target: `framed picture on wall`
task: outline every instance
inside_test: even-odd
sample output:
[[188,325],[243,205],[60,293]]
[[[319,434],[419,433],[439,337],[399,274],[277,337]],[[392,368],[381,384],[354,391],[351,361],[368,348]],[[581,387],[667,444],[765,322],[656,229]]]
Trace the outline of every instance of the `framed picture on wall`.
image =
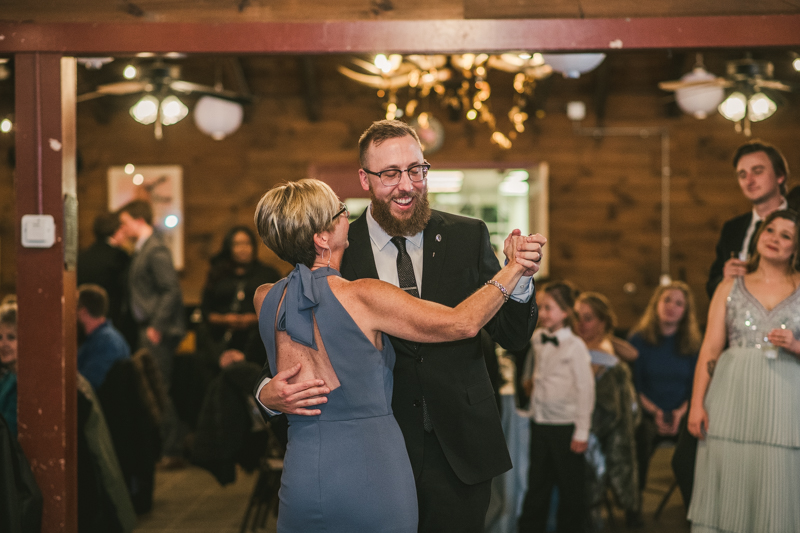
[[124,166],[113,166],[108,168],[108,210],[116,210],[132,200],[141,199],[149,201],[153,208],[153,227],[162,234],[167,245],[171,251],[176,270],[182,270],[184,265],[184,225],[182,179],[182,165],[137,165],[129,164]]

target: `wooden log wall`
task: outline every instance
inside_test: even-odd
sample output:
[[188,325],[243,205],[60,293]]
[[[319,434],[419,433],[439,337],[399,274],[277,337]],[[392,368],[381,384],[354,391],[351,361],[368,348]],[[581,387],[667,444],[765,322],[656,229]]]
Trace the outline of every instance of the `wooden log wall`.
[[[78,177],[80,246],[92,243],[92,220],[107,207],[107,167],[126,164],[179,164],[184,168],[185,264],[182,281],[186,303],[199,302],[210,256],[217,252],[226,229],[236,224],[251,224],[255,205],[262,193],[276,183],[306,177],[311,165],[357,164],[357,136],[374,120],[382,118],[384,112],[374,91],[342,77],[335,69],[346,57],[330,56],[312,58],[317,72],[320,120],[309,121],[303,91],[302,57],[243,57],[244,72],[257,98],[240,130],[221,142],[201,134],[189,116],[177,125],[165,127],[163,141],[155,141],[151,127],[134,123],[126,110],[134,102],[113,96],[79,105],[77,130],[81,167]],[[506,162],[550,163],[550,231],[548,249],[552,277],[571,279],[584,289],[601,291],[613,300],[622,328],[632,327],[645,306],[660,275],[661,137],[594,137],[577,134],[564,112],[567,101],[584,100],[589,112],[582,126],[595,126],[594,101],[599,74],[591,73],[578,80],[553,79],[542,118],[528,120],[528,130],[518,137],[510,151],[491,144],[487,127],[478,123],[449,121],[446,112],[432,103],[429,108],[445,125],[445,146],[428,158],[436,167],[455,167],[462,163],[500,165]],[[687,281],[695,291],[702,323],[708,306],[704,286],[722,222],[749,209],[739,189],[729,160],[733,150],[747,139],[734,131],[733,124],[716,114],[702,121],[680,114],[671,118],[666,112],[669,95],[656,89],[656,81],[669,79],[674,65],[666,52],[620,53],[607,59],[609,87],[605,111],[605,126],[668,129],[670,137],[672,232],[671,276]],[[4,163],[0,167],[0,293],[15,290],[12,170]],[[800,170],[800,153],[795,149],[800,115],[800,100],[793,98],[767,121],[753,125],[754,135],[775,144],[785,152],[791,169]],[[491,104],[500,123],[511,105],[511,76],[493,71]],[[203,83],[204,60],[190,58],[183,77]],[[265,261],[285,271],[289,268],[262,246],[260,254]],[[5,161],[9,140],[0,138],[0,161]],[[633,293],[622,290],[627,283],[636,285]]]

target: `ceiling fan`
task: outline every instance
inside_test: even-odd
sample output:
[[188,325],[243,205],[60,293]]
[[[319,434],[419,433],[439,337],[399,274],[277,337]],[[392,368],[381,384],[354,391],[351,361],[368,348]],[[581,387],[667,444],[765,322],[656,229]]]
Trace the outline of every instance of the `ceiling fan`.
[[[699,53],[694,69],[679,80],[660,82],[659,88],[666,91],[675,91],[679,106],[688,113],[693,114],[698,118],[704,118],[707,113],[717,109],[726,118],[736,123],[736,130],[750,136],[750,123],[766,119],[776,111],[778,105],[772,100],[780,98],[775,91],[793,91],[792,85],[773,79],[774,67],[770,61],[754,59],[750,57],[728,61],[726,65],[726,73],[724,77],[716,76],[706,71],[702,63],[702,57]],[[730,89],[730,93],[725,99],[725,89]]]
[[[152,63],[140,66],[132,79],[97,85],[96,90],[76,96],[78,103],[106,96],[121,96],[142,93],[143,97],[130,110],[132,117],[143,124],[155,123],[155,138],[162,139],[162,126],[176,123],[187,115],[189,109],[174,95],[178,94],[208,96],[240,104],[252,103],[252,97],[246,87],[243,91],[239,92],[224,89],[219,81],[212,86],[195,83],[181,79],[181,65],[167,63],[160,59],[156,59]],[[221,76],[216,77],[221,80]]]

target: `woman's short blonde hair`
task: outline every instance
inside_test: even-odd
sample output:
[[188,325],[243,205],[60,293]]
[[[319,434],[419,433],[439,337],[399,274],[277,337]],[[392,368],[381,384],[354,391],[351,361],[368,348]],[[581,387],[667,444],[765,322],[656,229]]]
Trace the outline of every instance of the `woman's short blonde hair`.
[[299,263],[312,268],[316,255],[313,239],[315,234],[332,229],[334,223],[333,218],[339,209],[339,199],[330,187],[323,182],[313,179],[304,179],[277,186],[264,194],[259,202],[253,219],[263,243],[284,260],[295,266]]

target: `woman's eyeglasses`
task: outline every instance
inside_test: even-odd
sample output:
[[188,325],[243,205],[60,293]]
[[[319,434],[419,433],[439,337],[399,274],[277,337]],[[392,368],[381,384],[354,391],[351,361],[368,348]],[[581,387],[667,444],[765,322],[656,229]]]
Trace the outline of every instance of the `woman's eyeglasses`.
[[342,202],[340,202],[340,210],[332,217],[332,221],[336,221],[338,217],[340,217],[343,213],[348,219],[349,217],[349,211],[346,205]]

